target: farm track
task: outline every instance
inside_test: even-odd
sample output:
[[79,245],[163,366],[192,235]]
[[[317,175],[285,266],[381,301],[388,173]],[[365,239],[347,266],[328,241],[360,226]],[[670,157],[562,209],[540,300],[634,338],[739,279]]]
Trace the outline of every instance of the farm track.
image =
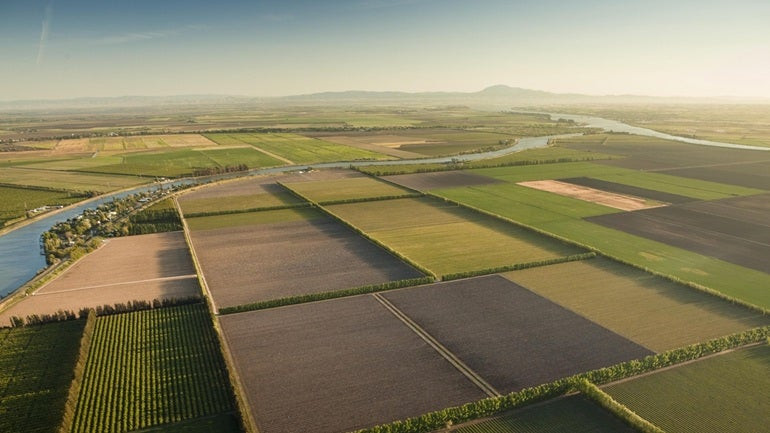
[[50,295],[54,294],[70,292],[86,290],[98,288],[110,287],[124,285],[130,285],[144,283],[164,281],[172,281],[196,278],[197,274],[190,274],[186,275],[183,275],[167,277],[161,277],[149,279],[131,281],[112,283],[100,285],[87,286],[70,289],[64,289],[56,291],[39,292],[34,295],[41,296]]
[[497,390],[463,362],[443,345],[396,307],[389,301],[379,294],[377,293],[371,295],[401,321],[434,349],[453,366],[490,397],[502,396]]

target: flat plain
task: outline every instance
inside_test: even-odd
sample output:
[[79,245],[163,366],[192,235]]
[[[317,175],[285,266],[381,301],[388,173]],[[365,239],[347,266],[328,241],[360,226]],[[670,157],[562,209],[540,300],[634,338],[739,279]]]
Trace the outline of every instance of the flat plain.
[[660,352],[770,324],[770,318],[758,313],[695,290],[652,275],[640,270],[602,258],[558,264],[506,273],[505,277],[538,294],[576,313],[653,351]]
[[675,204],[680,203],[684,203],[694,201],[694,199],[684,196],[659,191],[646,188],[642,188],[624,184],[586,177],[573,177],[575,178],[557,179],[560,181],[577,185],[585,186],[601,190],[620,194],[624,194],[641,197],[662,202]]
[[579,253],[579,249],[482,214],[471,211],[443,201],[426,198],[401,199],[326,206],[329,210],[381,242],[439,275],[531,262]]
[[287,187],[316,202],[321,203],[328,201],[365,199],[369,198],[386,197],[396,197],[408,195],[415,192],[372,177],[362,176],[358,177],[321,181],[284,183]]
[[350,431],[480,399],[485,395],[372,297],[366,295],[266,310],[221,316],[220,321],[260,431],[264,433],[311,431],[319,433]]
[[[729,200],[725,203],[712,202],[702,207],[700,203],[689,205],[670,206],[628,213],[590,217],[588,221],[636,235],[645,237],[674,246],[770,274],[770,224],[767,220],[759,221],[740,208],[731,206]],[[770,211],[770,196],[764,194],[742,199],[741,204],[756,208],[755,214]],[[713,208],[719,208],[721,215],[713,213]]]
[[313,209],[287,209],[211,217],[191,218],[189,222],[192,240],[204,274],[213,296],[219,306],[231,306],[289,296],[348,288],[422,276],[419,272],[332,219]]
[[770,405],[770,394],[766,392],[770,387],[770,347],[766,342],[759,346],[738,350],[617,384],[604,387],[606,392],[638,414],[670,433],[691,433],[708,431],[731,432],[762,432],[767,430],[767,409]]
[[445,346],[478,374],[502,393],[506,393],[541,384],[582,372],[612,365],[651,354],[649,350],[497,275],[492,275],[387,292],[382,295]]
[[11,316],[24,317],[29,314],[52,314],[61,309],[78,312],[81,308],[139,300],[150,301],[154,299],[183,298],[200,295],[200,289],[190,255],[182,232],[164,233],[114,238],[92,253],[84,257],[37,291],[35,295],[26,298],[0,314],[0,323],[7,324]]
[[385,177],[391,182],[416,190],[425,191],[436,189],[459,187],[464,187],[500,183],[501,181],[493,178],[471,173],[467,171],[447,171],[441,172],[395,175]]
[[573,395],[545,403],[523,408],[501,417],[465,426],[459,426],[451,431],[458,433],[561,433],[565,432],[576,433],[632,433],[636,431],[612,415],[590,401],[579,395]]

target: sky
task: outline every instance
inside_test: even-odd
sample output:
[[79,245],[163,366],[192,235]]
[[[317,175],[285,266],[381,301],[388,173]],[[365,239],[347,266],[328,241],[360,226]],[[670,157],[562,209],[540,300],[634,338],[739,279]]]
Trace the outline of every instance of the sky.
[[770,97],[770,1],[766,0],[460,0],[216,1],[186,0],[0,0],[0,100],[55,99],[90,96],[219,94],[253,96],[275,96],[349,90],[450,91],[477,91],[494,84],[566,93],[672,96],[705,96]]

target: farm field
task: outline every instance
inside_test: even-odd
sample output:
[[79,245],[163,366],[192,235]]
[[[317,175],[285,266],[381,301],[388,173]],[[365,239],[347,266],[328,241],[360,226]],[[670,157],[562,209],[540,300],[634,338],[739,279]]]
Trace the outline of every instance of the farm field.
[[221,145],[251,145],[257,149],[282,159],[282,163],[304,164],[317,162],[362,160],[373,159],[385,159],[386,155],[352,147],[333,143],[318,139],[306,137],[295,134],[284,133],[258,134],[206,134],[207,138]]
[[305,136],[322,139],[326,141],[339,144],[358,148],[384,154],[397,158],[419,158],[424,156],[424,155],[399,149],[400,145],[411,143],[424,143],[426,140],[416,140],[413,138],[392,134],[362,133],[351,132],[345,135],[338,135],[334,133],[304,133]]
[[441,275],[537,261],[580,253],[579,249],[481,214],[433,199],[402,199],[326,206],[329,210],[381,242],[396,250],[435,273]]
[[75,153],[105,151],[122,151],[139,150],[159,148],[176,147],[213,146],[217,144],[215,144],[199,134],[168,134],[164,135],[144,135],[109,137],[100,137],[58,140],[53,146],[47,147],[53,149],[54,153]]
[[[608,213],[604,207],[508,183],[462,188],[435,190],[436,194],[494,213],[598,249],[607,254],[652,270],[706,286],[726,294],[766,308],[770,307],[770,293],[755,288],[770,286],[770,274],[744,267],[589,222],[582,218]],[[584,175],[641,187],[652,188],[644,182],[626,182],[630,179],[644,179],[649,176],[663,176],[656,173],[640,173],[625,175],[620,179],[607,179],[590,171],[597,164],[573,163],[542,166],[513,167],[473,170],[473,172],[512,182],[527,180],[564,178]],[[672,180],[674,188],[661,189],[671,193],[683,194],[678,186],[689,185],[686,189],[694,192],[699,189],[702,194],[685,194],[694,198],[728,198],[730,190],[735,190],[737,195],[744,193],[759,194],[759,190],[742,191],[741,187],[715,184],[696,180],[666,176]],[[707,189],[695,188],[696,183]]]
[[0,431],[9,432],[51,433],[56,432],[64,414],[64,406],[78,353],[85,320],[79,320],[18,328],[0,328]]
[[649,200],[639,197],[614,193],[580,185],[554,180],[539,180],[533,181],[519,182],[518,185],[527,187],[560,195],[609,207],[626,211],[631,211],[659,207],[665,205],[657,201]]
[[199,296],[201,292],[190,256],[182,232],[173,232],[115,238],[110,239],[106,244],[81,259],[57,277],[43,286],[32,296],[28,296],[0,314],[0,325],[8,324],[11,316],[25,317],[30,314],[50,314],[62,309],[76,312],[83,308],[138,300],[151,301],[155,299],[185,298]]
[[396,197],[415,193],[412,191],[371,177],[363,176],[360,177],[323,181],[284,183],[284,185],[315,202],[322,203],[328,201],[361,199],[383,197]]
[[767,409],[770,405],[770,395],[766,391],[770,385],[770,345],[762,345],[739,350],[616,384],[604,387],[606,392],[638,414],[670,433],[682,433],[712,431],[729,432],[761,432],[767,429]]
[[311,431],[319,433],[348,431],[384,423],[480,399],[484,394],[372,297],[365,295],[252,312],[220,316],[220,321],[260,432],[269,433]]
[[315,210],[303,208],[195,218],[188,220],[194,247],[213,297],[218,306],[231,306],[303,294],[320,292],[418,277],[420,273],[339,223]]
[[382,295],[440,342],[501,393],[508,393],[583,372],[650,355],[651,351],[497,275],[493,275],[386,292]]
[[465,171],[446,171],[441,172],[395,175],[384,177],[389,181],[415,190],[424,191],[440,188],[465,187],[502,183],[502,181],[489,177],[479,175]]
[[584,186],[614,193],[636,196],[667,203],[676,204],[685,203],[694,201],[694,199],[684,196],[643,188],[587,177],[573,177],[575,178],[557,179],[560,181],[570,183],[576,185]]
[[0,228],[6,222],[13,219],[25,217],[27,210],[31,210],[46,205],[67,205],[82,200],[83,198],[67,192],[59,191],[49,191],[18,187],[13,187],[0,185],[0,202],[2,202],[2,208],[0,208]]
[[187,214],[210,212],[223,212],[264,208],[287,205],[300,204],[301,200],[277,184],[254,184],[248,188],[234,188],[230,191],[227,184],[209,186],[185,193],[178,200],[183,212]]
[[579,137],[560,140],[558,144],[578,150],[595,151],[626,157],[600,162],[604,164],[638,170],[648,170],[683,177],[752,188],[770,190],[770,152],[755,150],[745,150],[737,151],[727,148],[703,146],[639,136],[618,134],[602,135]]
[[151,180],[131,176],[127,176],[71,172],[51,170],[42,170],[26,168],[17,168],[11,167],[0,170],[0,183],[27,186],[68,190],[74,192],[93,191],[101,193],[130,187],[146,183]]
[[227,374],[209,314],[204,304],[195,304],[98,317],[73,423],[73,432],[124,432],[211,415],[233,412],[234,408],[229,387]]
[[457,433],[561,433],[565,432],[576,433],[632,433],[636,431],[595,404],[579,395],[556,399],[546,403],[523,408],[505,416],[466,426],[459,426],[451,431]]
[[508,279],[610,330],[655,352],[660,352],[770,324],[770,319],[758,313],[709,295],[633,268],[602,258],[590,259],[510,272],[503,275]]
[[[705,208],[699,203],[650,209],[638,212],[591,217],[588,221],[705,255],[770,274],[770,224],[767,219],[750,221],[743,218],[745,210],[738,208],[730,210],[729,199],[727,203],[709,202]],[[749,204],[758,209],[754,213],[767,215],[770,210],[770,194],[752,196]],[[723,215],[715,215],[710,210],[716,206],[723,211]],[[744,198],[743,203],[749,201]]]

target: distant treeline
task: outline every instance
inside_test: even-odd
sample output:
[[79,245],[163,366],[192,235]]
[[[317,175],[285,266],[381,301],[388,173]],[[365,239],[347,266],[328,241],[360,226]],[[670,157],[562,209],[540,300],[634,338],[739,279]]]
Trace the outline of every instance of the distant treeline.
[[174,207],[165,207],[151,206],[151,207],[136,213],[129,216],[129,235],[135,235],[168,232],[182,230],[182,224],[177,211]]
[[245,164],[238,164],[236,165],[229,165],[222,167],[211,167],[197,168],[193,169],[192,174],[195,177],[208,176],[221,174],[228,173],[240,172],[249,170],[249,167]]

